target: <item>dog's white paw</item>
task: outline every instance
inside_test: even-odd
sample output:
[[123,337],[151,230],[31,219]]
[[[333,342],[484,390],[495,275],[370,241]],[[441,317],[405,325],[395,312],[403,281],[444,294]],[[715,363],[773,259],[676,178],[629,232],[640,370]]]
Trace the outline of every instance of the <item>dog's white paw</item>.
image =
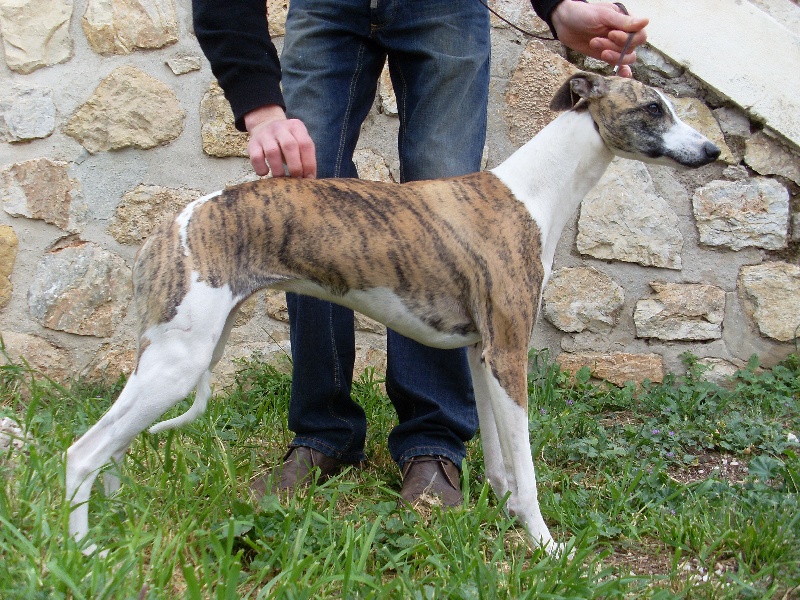
[[106,558],[109,552],[109,549],[102,550],[95,544],[91,544],[91,545],[81,550],[82,554],[87,557],[95,556],[96,555],[101,558]]
[[531,543],[533,548],[540,548],[548,555],[553,558],[560,558],[565,557],[570,559],[575,555],[575,550],[572,544],[568,543],[560,543],[551,538],[544,540],[540,538],[531,538]]
[[565,557],[569,559],[573,558],[575,554],[575,549],[568,544],[552,541],[549,546],[545,550],[549,555],[555,558],[560,558]]

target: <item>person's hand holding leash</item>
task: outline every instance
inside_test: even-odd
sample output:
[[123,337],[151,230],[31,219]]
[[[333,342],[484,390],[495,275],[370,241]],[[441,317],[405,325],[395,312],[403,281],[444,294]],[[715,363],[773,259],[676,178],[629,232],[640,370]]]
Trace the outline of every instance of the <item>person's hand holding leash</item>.
[[591,57],[602,60],[612,65],[617,63],[630,33],[634,34],[629,51],[623,59],[623,63],[617,74],[624,77],[631,77],[632,73],[629,65],[636,61],[636,56],[633,49],[645,43],[647,37],[645,28],[650,21],[646,18],[625,15],[621,8],[611,3],[591,4],[579,1],[565,0],[556,7],[552,14],[552,21],[560,41],[570,48]]
[[312,178],[316,176],[317,167],[316,163],[315,146],[303,122],[297,119],[288,119],[280,105],[267,105],[251,111],[244,116],[245,125],[251,136],[247,148],[251,163],[256,173],[262,177],[271,171],[274,178],[287,175],[294,177]]

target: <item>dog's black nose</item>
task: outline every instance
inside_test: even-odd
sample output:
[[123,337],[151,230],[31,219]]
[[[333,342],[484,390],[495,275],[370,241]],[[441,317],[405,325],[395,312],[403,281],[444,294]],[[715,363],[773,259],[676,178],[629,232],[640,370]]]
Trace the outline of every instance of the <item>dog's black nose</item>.
[[709,141],[706,141],[703,146],[703,149],[710,162],[714,161],[721,155],[721,151],[716,145]]

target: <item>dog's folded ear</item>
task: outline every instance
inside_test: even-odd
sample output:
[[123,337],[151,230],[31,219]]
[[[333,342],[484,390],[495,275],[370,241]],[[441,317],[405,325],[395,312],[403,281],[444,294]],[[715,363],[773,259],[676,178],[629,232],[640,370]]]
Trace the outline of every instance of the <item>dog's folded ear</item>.
[[576,107],[581,100],[587,100],[591,98],[597,98],[605,95],[608,87],[606,79],[603,76],[588,72],[579,72],[570,77],[558,90],[555,94],[550,104],[550,109],[556,111],[562,111],[571,109]]

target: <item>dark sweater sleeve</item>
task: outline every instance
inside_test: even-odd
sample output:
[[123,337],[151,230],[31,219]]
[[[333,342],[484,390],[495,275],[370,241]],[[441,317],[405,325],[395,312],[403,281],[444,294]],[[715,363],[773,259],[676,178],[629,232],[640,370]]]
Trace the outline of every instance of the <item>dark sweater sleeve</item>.
[[554,38],[557,39],[557,35],[552,22],[552,13],[555,8],[562,0],[531,0],[534,10],[539,17],[546,22],[550,29]]
[[193,0],[193,24],[198,41],[211,66],[212,71],[232,108],[237,129],[245,131],[243,118],[246,113],[261,106],[275,104],[285,107],[280,87],[281,72],[278,55],[269,35],[265,1],[261,0]]

